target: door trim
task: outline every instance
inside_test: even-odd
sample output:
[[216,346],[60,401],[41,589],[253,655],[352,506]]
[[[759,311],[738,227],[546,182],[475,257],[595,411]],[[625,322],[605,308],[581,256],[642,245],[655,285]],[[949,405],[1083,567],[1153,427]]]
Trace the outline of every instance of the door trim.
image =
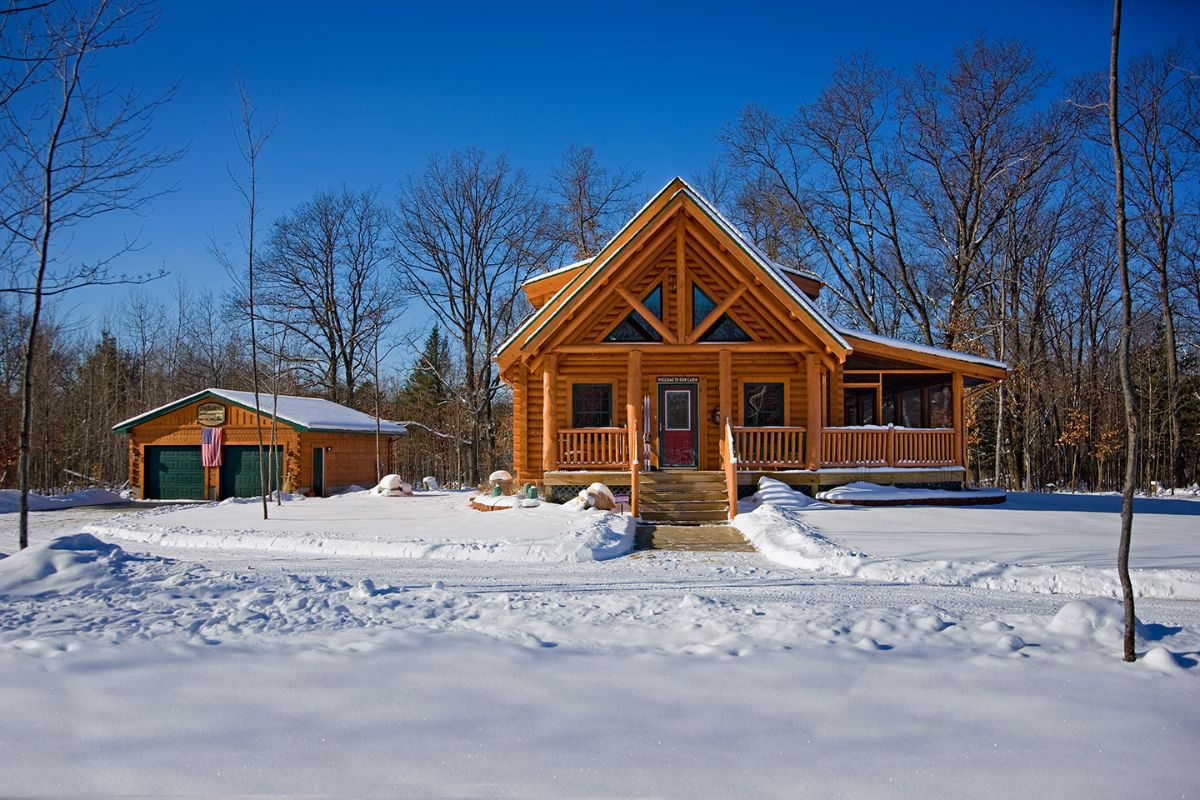
[[[658,460],[661,469],[699,469],[699,388],[697,379],[672,379],[669,383],[660,378],[657,384],[658,396],[658,418],[657,422],[658,444]],[[666,464],[666,393],[674,391],[686,392],[690,397],[690,428],[693,460],[691,464]]]

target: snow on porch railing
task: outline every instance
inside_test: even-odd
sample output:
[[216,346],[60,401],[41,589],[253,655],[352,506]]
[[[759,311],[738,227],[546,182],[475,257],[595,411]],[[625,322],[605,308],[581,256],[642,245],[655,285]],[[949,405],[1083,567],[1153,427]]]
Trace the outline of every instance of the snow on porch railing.
[[918,429],[890,426],[884,427],[872,426],[850,427],[828,427],[822,429],[822,467],[914,466],[953,466],[959,464],[955,454],[955,429]]
[[805,427],[733,427],[732,431],[734,439],[734,450],[740,469],[802,469],[805,465]]
[[558,468],[574,468],[605,467],[627,469],[630,463],[628,452],[628,433],[625,427],[607,427],[603,428],[582,428],[560,429],[558,433]]

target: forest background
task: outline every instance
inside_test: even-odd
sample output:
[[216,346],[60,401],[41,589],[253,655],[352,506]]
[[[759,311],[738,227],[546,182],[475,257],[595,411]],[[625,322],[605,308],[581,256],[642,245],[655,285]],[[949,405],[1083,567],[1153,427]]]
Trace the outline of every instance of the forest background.
[[[197,281],[170,267],[140,271],[136,224],[112,244],[112,228],[188,189],[153,179],[183,157],[188,143],[163,141],[155,122],[176,100],[171,89],[144,95],[134,80],[104,68],[104,60],[139,48],[159,33],[152,3],[12,1],[0,16],[0,170],[0,392],[0,489],[16,486],[25,358],[32,387],[31,484],[43,492],[125,481],[126,441],[109,429],[116,422],[204,387],[249,389],[253,377],[247,266],[254,262],[258,376],[265,393],[319,395],[384,417],[422,423],[394,454],[393,467],[410,478],[432,473],[448,483],[475,483],[492,469],[512,466],[509,400],[490,359],[497,346],[529,310],[518,286],[531,276],[593,254],[669,176],[649,176],[580,140],[537,163],[518,164],[505,150],[466,146],[430,153],[423,169],[364,185],[323,186],[297,193],[279,214],[255,206],[257,185],[269,185],[289,167],[271,160],[271,148],[290,124],[287,108],[229,79],[228,208],[211,212],[202,256],[220,267],[221,281]],[[778,262],[816,271],[827,281],[822,304],[850,326],[1004,360],[1012,377],[970,399],[973,481],[1012,488],[1114,490],[1121,481],[1124,415],[1116,368],[1119,314],[1104,62],[1091,74],[1061,74],[1028,42],[979,34],[965,36],[942,63],[896,67],[848,49],[822,88],[782,109],[756,105],[747,89],[743,110],[710,132],[718,155],[687,178]],[[1134,299],[1134,375],[1142,413],[1139,481],[1144,489],[1189,486],[1200,480],[1200,62],[1194,40],[1131,52],[1122,65],[1121,105]],[[113,285],[116,299],[95,309],[89,289]],[[103,245],[87,233],[95,225],[109,225]],[[247,142],[258,144],[257,163],[247,162]],[[40,331],[29,349],[31,317]]]

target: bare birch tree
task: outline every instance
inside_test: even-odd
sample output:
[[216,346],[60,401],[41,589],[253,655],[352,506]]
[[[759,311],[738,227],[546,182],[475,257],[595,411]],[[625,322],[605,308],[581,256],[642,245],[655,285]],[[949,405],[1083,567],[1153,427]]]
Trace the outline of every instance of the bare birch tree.
[[45,303],[48,298],[85,286],[144,281],[157,276],[127,276],[111,272],[117,259],[135,247],[131,241],[114,254],[86,261],[72,261],[59,242],[64,232],[98,216],[141,208],[158,194],[148,184],[152,170],[177,158],[180,154],[146,145],[152,115],[171,93],[146,100],[130,89],[121,95],[94,76],[96,63],[109,52],[134,45],[154,26],[153,9],[146,3],[117,4],[98,0],[85,6],[41,5],[25,36],[32,37],[35,60],[21,62],[29,73],[15,80],[6,76],[0,120],[5,172],[0,198],[0,221],[5,237],[3,254],[12,278],[5,290],[29,301],[21,396],[19,547],[27,547],[34,361]]
[[1123,158],[1119,100],[1120,91],[1119,72],[1119,50],[1122,1],[1114,0],[1114,18],[1112,31],[1109,76],[1108,112],[1114,171],[1114,208],[1116,224],[1117,263],[1121,288],[1121,330],[1119,350],[1119,370],[1125,410],[1126,436],[1125,469],[1122,493],[1122,506],[1117,568],[1123,596],[1125,623],[1123,642],[1123,661],[1135,662],[1135,602],[1129,570],[1129,558],[1134,510],[1133,503],[1136,484],[1139,435],[1138,403],[1131,368],[1132,328],[1132,293],[1129,276],[1125,188],[1125,166]]
[[237,79],[240,104],[240,113],[233,126],[233,133],[239,157],[245,171],[240,177],[231,166],[227,166],[229,177],[240,197],[246,214],[244,228],[239,226],[245,262],[243,271],[240,262],[218,245],[215,240],[210,243],[210,252],[223,267],[245,303],[249,334],[251,381],[254,398],[258,450],[259,482],[263,518],[268,519],[268,483],[264,453],[260,391],[259,348],[256,323],[258,316],[255,291],[257,260],[256,240],[258,217],[258,163],[263,149],[280,122],[279,116],[268,123],[262,122],[243,82]]

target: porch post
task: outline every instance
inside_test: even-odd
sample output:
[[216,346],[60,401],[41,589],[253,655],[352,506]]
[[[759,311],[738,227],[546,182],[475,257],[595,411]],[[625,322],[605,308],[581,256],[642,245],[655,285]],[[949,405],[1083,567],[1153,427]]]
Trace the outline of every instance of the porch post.
[[719,410],[721,431],[720,435],[724,437],[724,427],[727,419],[732,426],[732,369],[731,365],[732,353],[727,349],[721,349],[719,353]]
[[543,374],[543,432],[542,451],[543,473],[556,470],[558,458],[557,449],[557,425],[555,401],[556,391],[557,355],[551,353],[546,358],[546,362]]
[[965,470],[967,463],[967,454],[965,428],[964,384],[962,372],[953,372],[951,381],[952,395],[952,408],[955,442],[955,452],[959,463]]
[[810,351],[806,356],[806,388],[807,400],[806,433],[808,469],[813,470],[820,468],[821,460],[821,430],[823,423],[823,409],[824,401],[822,389],[823,385],[816,353]]
[[639,506],[640,441],[639,432],[643,424],[640,419],[642,386],[641,362],[642,354],[640,350],[631,350],[628,355],[627,374],[626,411],[628,446],[627,458],[629,462],[631,481],[630,493],[631,509],[634,517],[638,516]]

